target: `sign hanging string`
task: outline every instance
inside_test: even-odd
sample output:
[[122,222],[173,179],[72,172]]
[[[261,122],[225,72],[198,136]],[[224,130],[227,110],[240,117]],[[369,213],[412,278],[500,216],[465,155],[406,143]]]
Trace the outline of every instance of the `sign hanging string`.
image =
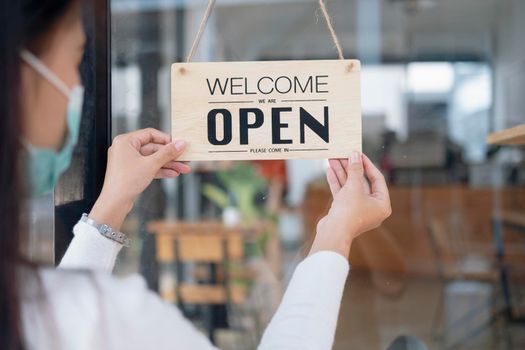
[[[200,24],[196,35],[193,42],[189,53],[187,57],[186,62],[191,62],[200,42],[202,36],[207,24],[212,11],[215,5],[216,0],[208,0],[208,4]],[[319,0],[319,5],[322,13],[325,19],[327,27],[329,31],[334,44],[338,54],[339,59],[344,59],[343,52],[339,39],[334,29],[333,24],[331,18],[328,13],[324,0]]]

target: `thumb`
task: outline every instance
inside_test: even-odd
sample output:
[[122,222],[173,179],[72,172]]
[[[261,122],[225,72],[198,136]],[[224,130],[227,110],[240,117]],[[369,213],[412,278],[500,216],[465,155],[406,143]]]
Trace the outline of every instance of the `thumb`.
[[183,140],[179,140],[160,147],[158,151],[149,156],[156,164],[159,168],[163,166],[167,163],[176,159],[181,156],[184,151],[186,147],[186,142]]
[[361,152],[353,151],[349,158],[347,170],[348,177],[347,178],[347,184],[355,188],[361,189],[364,177],[364,170],[363,165],[362,156]]

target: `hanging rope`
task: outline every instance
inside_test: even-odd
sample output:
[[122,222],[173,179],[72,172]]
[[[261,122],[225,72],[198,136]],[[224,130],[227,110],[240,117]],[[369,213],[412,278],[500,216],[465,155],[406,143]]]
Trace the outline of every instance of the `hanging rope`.
[[[200,24],[196,35],[193,42],[189,53],[187,57],[186,62],[191,62],[196,51],[200,43],[203,34],[206,27],[212,11],[215,5],[216,0],[208,0],[208,4]],[[344,59],[343,51],[338,37],[334,29],[333,24],[331,18],[328,13],[325,2],[324,0],[319,0],[319,5],[332,39],[337,51],[339,59]]]
[[337,50],[339,59],[344,59],[342,47],[341,47],[339,39],[334,29],[331,17],[329,16],[324,0],[319,0],[319,5],[325,19],[328,28],[335,46]]
[[216,0],[208,0],[208,4],[203,17],[199,26],[198,31],[192,45],[189,53],[187,57],[186,62],[190,62],[192,59],[199,44],[207,24],[212,11],[215,5]]

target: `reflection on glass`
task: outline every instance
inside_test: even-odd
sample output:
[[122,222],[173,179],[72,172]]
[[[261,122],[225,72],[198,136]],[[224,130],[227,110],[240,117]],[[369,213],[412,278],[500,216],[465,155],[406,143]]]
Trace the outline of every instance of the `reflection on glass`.
[[[327,3],[348,58],[362,58],[363,149],[379,166],[389,182],[394,214],[382,227],[356,240],[350,258],[352,269],[341,308],[334,349],[438,349],[452,347],[471,349],[520,349],[524,347],[523,327],[513,321],[524,317],[523,293],[525,185],[523,148],[487,146],[485,139],[489,132],[525,122],[525,46],[520,44],[525,27],[525,3],[519,0],[405,1],[332,0]],[[331,195],[324,179],[326,161],[214,162],[193,164],[193,174],[156,183],[147,190],[122,228],[135,238],[133,247],[120,256],[117,273],[142,272],[151,287],[169,301],[179,305],[187,317],[224,349],[254,349],[293,271],[314,237],[316,224],[330,205]],[[169,64],[184,60],[203,13],[205,1],[112,0],[112,89],[113,135],[148,126],[170,132]],[[194,61],[246,61],[274,59],[331,59],[337,56],[324,26],[316,17],[317,0],[227,0],[218,1]],[[240,255],[227,255],[213,236],[224,235]],[[203,284],[226,286],[221,292],[202,294],[194,287]],[[161,232],[183,232],[196,237],[184,242]],[[211,240],[201,240],[200,235],[211,236]]]

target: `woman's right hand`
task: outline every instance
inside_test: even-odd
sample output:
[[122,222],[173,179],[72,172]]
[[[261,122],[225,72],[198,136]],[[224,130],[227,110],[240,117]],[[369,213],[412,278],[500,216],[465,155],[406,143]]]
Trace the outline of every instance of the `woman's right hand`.
[[171,136],[155,129],[147,128],[120,135],[114,138],[112,145],[108,152],[108,161],[104,183],[101,193],[89,215],[93,219],[100,223],[104,223],[118,230],[132,207],[135,200],[149,185],[155,178],[173,178],[190,172],[191,168],[185,163],[177,161],[186,148],[186,143],[182,140],[171,140]]
[[355,151],[348,160],[330,160],[330,166],[327,170],[327,178],[333,197],[332,205],[327,215],[318,222],[317,233],[311,249],[310,254],[320,251],[327,250],[335,251],[348,258],[353,239],[362,233],[378,227],[392,212],[388,190],[384,177],[367,156]]

